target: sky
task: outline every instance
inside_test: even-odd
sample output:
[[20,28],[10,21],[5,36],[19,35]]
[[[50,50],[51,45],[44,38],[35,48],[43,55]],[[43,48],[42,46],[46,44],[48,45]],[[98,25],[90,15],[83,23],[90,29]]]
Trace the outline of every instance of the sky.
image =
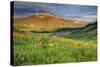
[[49,12],[57,16],[60,16],[66,18],[70,17],[75,18],[81,18],[86,17],[84,18],[92,17],[96,17],[97,15],[97,7],[95,6],[84,5],[80,5],[66,4],[61,4],[49,3],[45,3],[31,2],[16,1],[14,3],[14,17],[22,17],[34,15],[34,14],[42,12]]

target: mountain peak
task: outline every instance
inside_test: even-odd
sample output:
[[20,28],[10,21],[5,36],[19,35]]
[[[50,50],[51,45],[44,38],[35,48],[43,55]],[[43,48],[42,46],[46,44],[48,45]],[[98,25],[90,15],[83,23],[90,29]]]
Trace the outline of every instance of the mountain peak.
[[48,12],[44,11],[46,12],[41,12],[35,15],[40,16],[54,16],[52,13]]

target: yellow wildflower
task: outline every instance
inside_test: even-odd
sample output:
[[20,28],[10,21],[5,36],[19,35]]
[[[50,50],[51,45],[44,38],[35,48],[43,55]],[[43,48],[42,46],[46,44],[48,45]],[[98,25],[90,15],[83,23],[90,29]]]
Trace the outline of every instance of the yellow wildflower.
[[53,47],[55,45],[51,43],[50,44],[49,42],[48,47]]

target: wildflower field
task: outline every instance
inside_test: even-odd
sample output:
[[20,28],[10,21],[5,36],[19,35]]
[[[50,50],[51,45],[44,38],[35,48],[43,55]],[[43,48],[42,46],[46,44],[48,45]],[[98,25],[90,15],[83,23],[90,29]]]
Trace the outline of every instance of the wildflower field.
[[97,48],[96,44],[97,44],[96,40],[81,40],[70,38],[65,37],[61,37],[47,33],[44,33],[40,34],[42,33],[23,32],[13,32],[13,42],[14,46],[13,44],[14,50],[14,65],[20,65],[37,64],[49,64],[62,63],[77,62],[94,61],[98,60],[97,59]]

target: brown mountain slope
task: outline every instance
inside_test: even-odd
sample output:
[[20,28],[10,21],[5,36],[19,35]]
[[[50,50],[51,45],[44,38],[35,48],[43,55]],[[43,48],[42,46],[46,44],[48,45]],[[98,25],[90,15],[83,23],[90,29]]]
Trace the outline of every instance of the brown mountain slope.
[[47,13],[41,13],[30,16],[29,17],[19,18],[14,19],[14,28],[22,30],[33,31],[51,31],[55,30],[59,28],[74,28],[81,27],[87,24],[83,23],[85,21],[73,20],[65,20],[65,19],[61,17],[55,16],[53,14],[49,13],[45,12]]

